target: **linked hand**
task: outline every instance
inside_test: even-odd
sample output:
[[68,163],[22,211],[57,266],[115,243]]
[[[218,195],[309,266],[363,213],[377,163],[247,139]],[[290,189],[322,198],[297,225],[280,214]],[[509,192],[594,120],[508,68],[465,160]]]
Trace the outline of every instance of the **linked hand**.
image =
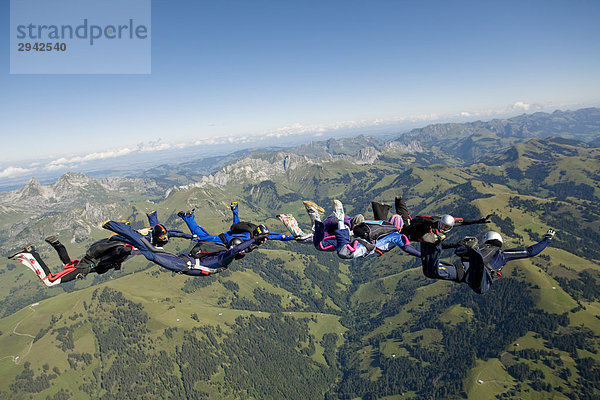
[[187,211],[180,211],[176,214],[180,217],[183,218],[187,216],[192,215],[194,214],[195,208],[191,209],[193,210]]

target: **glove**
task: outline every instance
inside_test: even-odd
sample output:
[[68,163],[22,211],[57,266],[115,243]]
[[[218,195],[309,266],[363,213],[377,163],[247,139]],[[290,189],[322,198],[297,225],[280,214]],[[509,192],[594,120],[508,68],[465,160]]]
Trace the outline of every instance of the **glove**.
[[491,221],[490,219],[493,214],[488,214],[487,216],[480,218],[479,222],[482,223],[490,223]]
[[151,233],[151,229],[149,228],[144,228],[137,230],[137,232],[144,236],[145,236]]
[[466,237],[457,243],[460,245],[474,249],[477,245],[478,243],[478,239],[475,237],[470,236],[466,236]]
[[268,239],[268,234],[263,234],[261,235],[255,236],[254,239],[258,244],[264,244]]
[[552,229],[549,229],[544,236],[544,238],[552,240],[555,235],[556,232]]
[[401,234],[401,238],[404,245],[405,246],[410,245],[410,241],[406,235],[405,234]]

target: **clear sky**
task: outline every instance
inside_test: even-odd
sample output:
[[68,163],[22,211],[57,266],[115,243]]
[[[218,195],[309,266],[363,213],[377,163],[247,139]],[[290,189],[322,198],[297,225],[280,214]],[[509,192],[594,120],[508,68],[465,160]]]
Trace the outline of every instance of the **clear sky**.
[[[0,179],[10,165],[37,157],[79,155],[154,142],[185,142],[207,137],[262,134],[288,127],[332,127],[358,121],[393,120],[422,116],[474,115],[473,119],[513,110],[515,115],[536,110],[572,109],[600,104],[600,1],[368,1],[338,0],[300,1],[252,1],[152,0],[152,63],[150,75],[9,75],[9,29],[1,29],[4,40],[0,41],[0,129],[3,156],[0,165]],[[2,1],[1,20],[9,21],[9,1]]]

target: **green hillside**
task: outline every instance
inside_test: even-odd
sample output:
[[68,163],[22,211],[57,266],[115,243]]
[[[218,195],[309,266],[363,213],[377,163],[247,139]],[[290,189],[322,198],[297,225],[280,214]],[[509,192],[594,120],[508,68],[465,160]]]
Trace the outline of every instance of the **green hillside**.
[[[400,155],[379,158],[374,164],[358,164],[338,159],[318,164],[309,163],[263,181],[173,190],[165,199],[154,204],[134,201],[118,205],[114,218],[128,218],[136,228],[145,225],[145,213],[156,208],[161,221],[171,228],[184,228],[176,212],[196,208],[197,221],[215,234],[227,229],[231,223],[230,200],[239,200],[242,219],[264,222],[275,232],[286,229],[275,217],[279,212],[294,213],[305,230],[310,226],[301,201],[311,198],[330,210],[333,197],[343,201],[349,214],[361,212],[370,217],[372,198],[392,204],[394,197],[402,192],[412,213],[448,213],[469,219],[492,213],[492,224],[456,228],[447,240],[457,240],[463,235],[478,235],[491,228],[502,232],[508,247],[534,244],[550,226],[558,231],[550,247],[536,258],[510,262],[487,295],[476,295],[466,285],[430,280],[421,275],[420,261],[395,250],[382,256],[343,262],[332,253],[316,252],[310,244],[270,241],[219,275],[194,278],[170,273],[137,257],[123,264],[125,269],[48,290],[28,269],[9,261],[0,265],[0,397],[5,398],[207,398],[211,399],[316,398],[473,398],[578,399],[600,397],[600,301],[599,191],[600,149],[581,143],[550,138],[521,143],[504,153],[466,166],[446,166],[424,156]],[[27,232],[51,265],[58,265],[57,257],[43,240],[58,215],[40,219]],[[81,254],[92,241],[108,234],[92,224],[90,240],[70,244],[70,231],[57,232],[74,256]],[[166,246],[173,251],[187,251],[190,242],[174,239]]]

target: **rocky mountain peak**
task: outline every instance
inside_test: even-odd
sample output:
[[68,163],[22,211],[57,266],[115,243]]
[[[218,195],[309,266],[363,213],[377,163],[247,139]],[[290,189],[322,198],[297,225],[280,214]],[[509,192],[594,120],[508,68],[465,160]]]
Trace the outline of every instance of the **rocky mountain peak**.
[[48,188],[44,186],[33,176],[23,187],[15,192],[15,196],[19,199],[40,198],[38,197],[47,198],[51,196],[51,191],[47,190]]

